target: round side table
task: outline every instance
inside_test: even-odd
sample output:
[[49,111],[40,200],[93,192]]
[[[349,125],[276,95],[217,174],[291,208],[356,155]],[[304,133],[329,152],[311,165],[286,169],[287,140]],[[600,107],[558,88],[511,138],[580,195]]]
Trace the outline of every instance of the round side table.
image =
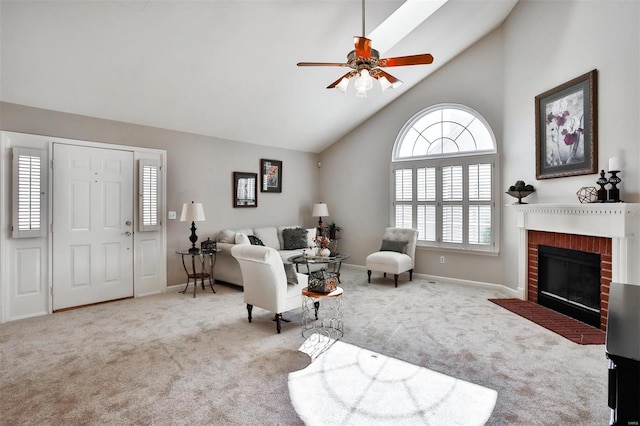
[[302,289],[302,336],[306,338],[314,333],[319,333],[333,339],[337,340],[343,337],[343,320],[342,301],[343,289],[339,287],[329,294],[312,292],[306,287]]

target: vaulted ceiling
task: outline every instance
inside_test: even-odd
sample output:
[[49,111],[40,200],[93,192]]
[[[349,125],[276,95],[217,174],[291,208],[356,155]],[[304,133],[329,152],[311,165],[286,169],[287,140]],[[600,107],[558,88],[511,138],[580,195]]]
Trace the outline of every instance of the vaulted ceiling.
[[[331,67],[298,68],[295,63],[302,61],[345,62],[347,53],[353,49],[353,36],[362,35],[362,5],[360,0],[228,0],[188,1],[184,0],[28,1],[1,1],[0,6],[1,65],[0,97],[2,101],[101,118],[194,133],[231,140],[312,152],[322,151],[501,24],[518,0],[450,0],[394,46],[379,53],[384,57],[431,53],[435,59],[432,65],[397,67],[386,70],[405,83],[399,88],[381,92],[378,85],[363,99],[355,98],[352,82],[346,94],[325,88],[346,72],[345,68]],[[366,29],[367,35],[403,4],[405,0],[369,0],[366,4]]]

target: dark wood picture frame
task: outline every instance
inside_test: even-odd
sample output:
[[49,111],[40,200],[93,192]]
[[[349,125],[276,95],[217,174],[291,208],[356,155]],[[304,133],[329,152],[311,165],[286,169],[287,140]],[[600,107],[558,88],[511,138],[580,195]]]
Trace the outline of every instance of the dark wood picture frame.
[[597,141],[597,70],[593,70],[547,91],[535,97],[536,167],[536,179],[544,179],[597,173],[598,146]]
[[233,172],[233,207],[258,207],[257,188],[257,173],[241,172]]
[[260,159],[261,181],[261,192],[282,193],[282,161],[266,159]]

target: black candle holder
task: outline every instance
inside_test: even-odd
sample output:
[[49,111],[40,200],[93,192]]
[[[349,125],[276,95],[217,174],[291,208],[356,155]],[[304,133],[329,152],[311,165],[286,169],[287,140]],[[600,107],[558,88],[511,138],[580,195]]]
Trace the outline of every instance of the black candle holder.
[[618,190],[617,186],[622,180],[616,175],[621,172],[618,170],[608,172],[612,175],[611,176],[608,181],[611,186],[608,192],[608,202],[621,202],[619,188]]
[[601,187],[597,191],[597,201],[603,203],[607,201],[607,189],[605,189],[605,185],[609,183],[609,181],[605,176],[605,171],[601,170],[600,174],[600,178],[595,182]]

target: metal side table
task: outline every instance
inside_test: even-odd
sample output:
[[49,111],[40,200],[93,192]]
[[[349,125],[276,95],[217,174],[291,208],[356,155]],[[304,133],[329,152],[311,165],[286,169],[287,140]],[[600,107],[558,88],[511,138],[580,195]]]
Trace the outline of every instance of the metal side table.
[[[211,288],[213,293],[216,293],[213,287],[213,269],[215,265],[216,255],[220,250],[217,249],[211,250],[192,252],[188,250],[180,250],[175,252],[181,255],[183,267],[188,277],[187,283],[184,290],[180,292],[185,294],[191,280],[193,279],[193,297],[196,298],[196,291],[198,280],[200,280],[203,291],[205,288],[205,279],[208,279]],[[185,257],[191,257],[191,268],[189,271]],[[197,266],[196,257],[197,257],[200,265],[198,271]],[[209,261],[207,266],[207,257]]]

